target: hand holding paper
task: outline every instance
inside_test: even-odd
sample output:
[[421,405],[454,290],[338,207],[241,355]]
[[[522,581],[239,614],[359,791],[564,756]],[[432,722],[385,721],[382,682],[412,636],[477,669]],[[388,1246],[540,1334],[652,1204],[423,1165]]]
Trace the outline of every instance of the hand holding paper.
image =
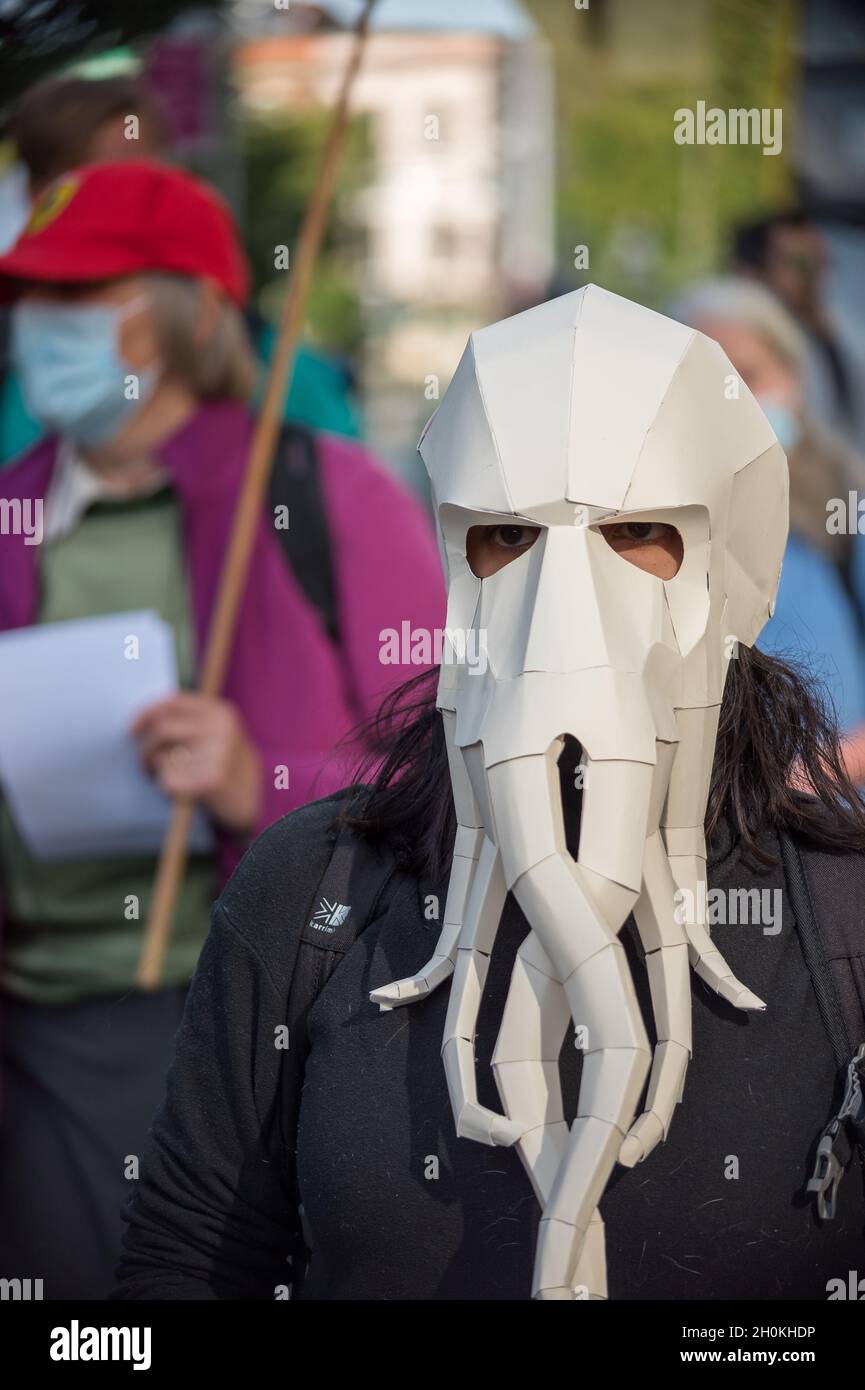
[[[146,707],[177,693],[177,670],[171,628],[152,611],[140,611],[14,630],[0,635],[0,689],[3,695],[0,722],[0,780],[19,829],[34,857],[44,860],[157,852],[167,823],[171,803],[143,770],[131,729],[136,718]],[[210,848],[214,837],[205,816],[197,814],[193,845],[198,852]]]
[[199,692],[181,692],[149,707],[138,716],[132,727],[144,765],[167,795],[179,798],[189,797],[201,803],[219,823],[238,833],[250,832],[259,818],[262,796],[262,767],[257,751],[248,737],[239,714],[232,702]]

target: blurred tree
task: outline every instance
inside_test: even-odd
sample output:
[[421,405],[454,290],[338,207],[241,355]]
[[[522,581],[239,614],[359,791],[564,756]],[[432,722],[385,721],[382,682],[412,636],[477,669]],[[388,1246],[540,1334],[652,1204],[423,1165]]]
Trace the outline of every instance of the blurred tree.
[[[239,130],[244,174],[244,203],[251,212],[243,231],[253,270],[253,293],[256,306],[264,316],[273,319],[281,307],[285,286],[286,267],[280,269],[278,248],[287,247],[291,255],[317,172],[329,117],[324,111],[305,114],[279,112],[267,117],[246,113]],[[371,151],[367,121],[361,117],[351,121],[334,199],[307,306],[307,330],[312,339],[328,349],[351,354],[359,342],[361,330],[359,298],[355,285],[356,266],[363,263],[362,233],[352,214],[352,201],[370,180]]]
[[79,62],[92,54],[156,33],[179,15],[192,9],[220,12],[227,8],[227,0],[148,0],[132,5],[129,0],[5,0],[0,9],[0,98],[5,107],[35,81],[72,62]]
[[[656,304],[690,278],[712,272],[724,263],[730,225],[784,203],[791,196],[791,151],[795,135],[795,45],[799,8],[794,0],[705,0],[652,0],[593,0],[585,11],[550,0],[526,0],[550,47],[556,80],[558,292],[594,280],[615,291]],[[783,150],[771,157],[755,145],[677,145],[673,139],[675,111],[694,107],[699,99],[708,107],[783,110]],[[588,266],[581,268],[577,247],[588,249]]]

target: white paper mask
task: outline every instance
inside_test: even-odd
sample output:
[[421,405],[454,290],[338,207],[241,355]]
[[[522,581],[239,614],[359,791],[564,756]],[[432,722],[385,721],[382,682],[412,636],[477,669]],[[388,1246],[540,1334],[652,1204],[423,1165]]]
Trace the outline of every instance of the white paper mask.
[[[724,679],[737,642],[752,645],[772,609],[787,531],[787,463],[767,420],[717,344],[702,335],[593,285],[473,334],[447,392],[418,444],[430,476],[449,580],[448,630],[481,638],[484,665],[442,664],[438,700],[446,730],[458,828],[442,934],[434,957],[418,975],[374,991],[372,998],[387,1008],[421,997],[454,973],[442,1055],[459,1135],[494,1144],[516,1144],[542,1206],[533,1293],[541,1298],[606,1297],[604,1242],[598,1204],[616,1160],[632,1167],[665,1137],[682,1090],[691,1047],[690,966],[727,1000],[740,1008],[762,1008],[713,947],[705,920],[705,815]],[[512,891],[532,928],[517,956],[492,1066],[505,1113],[497,1116],[477,1102],[473,1038],[488,961],[507,891]],[[618,520],[673,526],[684,544],[676,576],[658,579],[613,550],[598,525]],[[535,543],[488,579],[475,577],[465,551],[470,526],[516,524],[539,529]],[[582,809],[577,860],[566,849],[557,763],[567,734],[582,745]],[[631,911],[644,946],[658,1040],[653,1057],[618,934]],[[570,1018],[584,1046],[579,1112],[570,1130],[563,1119],[557,1057]]]

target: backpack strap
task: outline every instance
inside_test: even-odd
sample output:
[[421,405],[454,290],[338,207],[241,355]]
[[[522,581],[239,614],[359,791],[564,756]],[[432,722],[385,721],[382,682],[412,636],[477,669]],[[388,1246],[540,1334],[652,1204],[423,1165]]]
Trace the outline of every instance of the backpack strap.
[[811,977],[822,1022],[829,1038],[836,1065],[839,1069],[846,1066],[853,1050],[850,1033],[835,982],[825,955],[824,944],[799,845],[785,831],[779,831],[781,855],[791,905],[806,964]]
[[865,1029],[862,1018],[845,1013],[825,952],[824,935],[821,931],[800,847],[785,831],[779,829],[779,841],[788,894],[806,965],[812,980],[819,1012],[830,1042],[838,1073],[836,1087],[842,1094],[840,1105],[819,1136],[814,1173],[806,1189],[815,1194],[820,1219],[831,1219],[835,1216],[837,1189],[855,1153],[865,1169]]
[[273,516],[276,508],[284,508],[288,524],[276,526],[275,534],[285,557],[307,600],[317,611],[329,638],[336,643],[339,639],[338,610],[331,543],[322,488],[315,437],[309,429],[295,424],[283,424],[270,476],[268,500]]
[[396,859],[362,841],[350,827],[341,826],[335,834],[333,850],[312,900],[306,907],[306,920],[301,928],[287,1004],[287,1020],[289,1032],[289,1051],[301,1066],[308,1052],[307,1018],[316,1000],[340,962],[376,914],[384,894],[396,871]]
[[[349,827],[341,826],[335,834],[333,850],[311,902],[305,905],[305,922],[300,929],[286,1011],[289,1044],[281,1066],[279,1120],[282,1143],[286,1153],[296,1153],[297,1127],[305,1064],[309,1052],[308,1017],[316,1001],[338,965],[382,907],[387,889],[396,875],[396,859],[362,841]],[[293,1296],[302,1281],[309,1252],[301,1228],[291,1253]],[[303,1209],[294,1177],[294,1195],[302,1229]]]
[[[349,827],[341,826],[336,835],[333,852],[319,884],[300,937],[300,945],[312,947],[326,959],[319,973],[318,994],[338,964],[375,915],[383,895],[396,870],[396,861],[392,856],[379,852],[362,839]],[[315,996],[304,997],[305,981],[296,971],[289,996],[289,1008],[299,1015],[307,1012]]]

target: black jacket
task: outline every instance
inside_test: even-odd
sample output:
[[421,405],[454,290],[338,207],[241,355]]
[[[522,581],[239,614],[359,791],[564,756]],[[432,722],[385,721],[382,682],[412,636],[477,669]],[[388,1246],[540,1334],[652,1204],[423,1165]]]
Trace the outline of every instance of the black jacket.
[[[369,999],[369,989],[415,971],[431,955],[441,924],[424,913],[428,892],[446,893],[398,870],[390,877],[365,930],[341,958],[337,927],[320,946],[311,927],[318,887],[332,850],[333,798],[292,813],[258,838],[223,893],[192,985],[165,1101],[157,1116],[129,1217],[117,1297],[127,1299],[285,1298],[312,1299],[525,1299],[529,1296],[539,1208],[516,1152],[456,1138],[440,1056],[449,986],[418,1003],[383,1014]],[[668,1139],[634,1170],[617,1169],[603,1197],[611,1299],[827,1298],[827,1282],[863,1267],[865,1206],[861,1168],[855,1164],[841,1185],[836,1220],[820,1223],[806,1188],[819,1130],[831,1115],[836,1069],[791,917],[781,864],[765,872],[748,864],[726,830],[712,847],[710,886],[782,892],[781,931],[754,925],[715,925],[712,936],[738,976],[769,1004],[764,1015],[741,1014],[693,979],[693,1058]],[[846,990],[858,990],[865,1014],[865,865],[858,856],[805,853],[811,887],[833,898],[834,941],[828,950]],[[476,1037],[480,1101],[500,1109],[489,1065],[515,952],[528,926],[509,897],[490,969]],[[291,975],[304,972],[303,993],[313,995],[336,963],[307,1020],[308,1046],[300,1023],[283,1049]],[[561,1053],[567,1118],[576,1112],[579,1057],[569,1036]],[[623,933],[650,1033],[651,1015],[639,949],[628,926]],[[363,845],[355,855],[363,867],[379,870],[374,851]],[[303,1278],[297,1237],[301,1228],[311,1256]]]

